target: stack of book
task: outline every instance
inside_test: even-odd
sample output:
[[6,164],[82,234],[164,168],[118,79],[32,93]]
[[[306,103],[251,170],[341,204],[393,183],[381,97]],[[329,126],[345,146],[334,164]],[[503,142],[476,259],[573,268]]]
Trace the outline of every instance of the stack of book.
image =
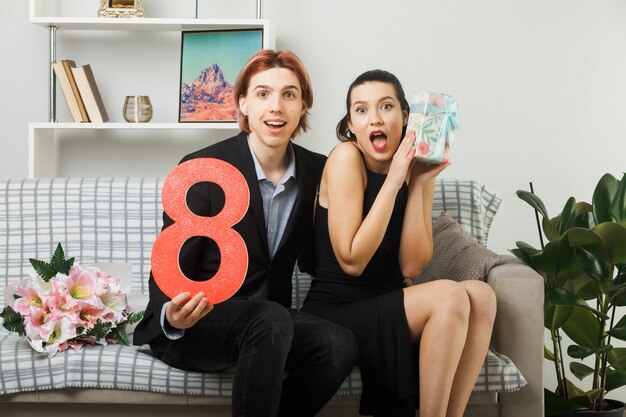
[[84,65],[78,68],[74,61],[66,59],[52,63],[54,72],[67,102],[72,117],[75,122],[105,122],[109,120],[93,74],[90,65]]

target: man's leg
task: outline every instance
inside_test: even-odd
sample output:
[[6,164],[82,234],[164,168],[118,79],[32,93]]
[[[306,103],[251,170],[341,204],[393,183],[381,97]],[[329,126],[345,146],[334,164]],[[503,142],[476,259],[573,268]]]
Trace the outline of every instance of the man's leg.
[[205,372],[213,372],[222,370],[233,365],[237,365],[233,387],[233,416],[240,417],[274,417],[278,410],[286,360],[293,339],[293,325],[289,311],[276,303],[264,301],[251,301],[229,300],[215,306],[214,310],[185,332],[181,339],[173,341],[163,337],[150,346],[159,358],[170,365],[182,369]]
[[358,345],[352,333],[343,327],[308,314],[291,310],[294,329],[294,336],[290,352],[287,361],[288,376],[283,385],[283,393],[280,406],[279,416],[284,417],[295,416],[304,417],[316,415],[336,392],[358,361]]

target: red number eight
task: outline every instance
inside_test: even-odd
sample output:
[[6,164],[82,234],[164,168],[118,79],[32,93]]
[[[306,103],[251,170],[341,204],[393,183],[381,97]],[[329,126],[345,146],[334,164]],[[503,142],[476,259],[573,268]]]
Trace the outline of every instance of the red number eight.
[[[213,305],[226,300],[236,293],[244,281],[248,264],[248,253],[243,238],[231,227],[242,219],[247,211],[249,203],[249,191],[244,177],[235,167],[221,160],[212,158],[198,158],[181,163],[171,171],[164,183],[162,193],[162,202],[164,210],[175,223],[161,231],[154,244],[151,259],[152,274],[157,284],[164,294],[171,298],[182,292],[189,292],[193,295],[201,291]],[[185,241],[194,236],[203,236],[211,238],[217,245],[221,254],[220,268],[210,280],[199,282],[188,279],[181,271],[179,261],[179,252]],[[193,184],[207,181],[221,186],[225,196],[224,206],[221,212],[211,217],[199,216],[190,211],[186,203],[186,193]]]

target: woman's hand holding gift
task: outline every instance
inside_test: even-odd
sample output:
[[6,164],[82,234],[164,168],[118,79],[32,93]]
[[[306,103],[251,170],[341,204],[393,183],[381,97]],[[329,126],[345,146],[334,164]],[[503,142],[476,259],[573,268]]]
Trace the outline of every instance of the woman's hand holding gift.
[[392,163],[391,163],[387,177],[387,181],[391,181],[399,190],[403,184],[407,180],[407,176],[411,166],[415,162],[414,158],[416,150],[413,146],[415,139],[415,132],[411,130],[407,132],[396,152],[393,157]]
[[450,161],[445,160],[440,164],[435,165],[415,160],[410,173],[409,184],[411,186],[423,186],[429,182],[434,180],[440,173],[450,165]]

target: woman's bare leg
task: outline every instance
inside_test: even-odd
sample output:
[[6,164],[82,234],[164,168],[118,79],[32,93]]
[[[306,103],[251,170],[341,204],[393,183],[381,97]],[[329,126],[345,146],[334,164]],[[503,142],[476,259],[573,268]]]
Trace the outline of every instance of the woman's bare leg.
[[459,283],[466,289],[470,302],[469,326],[463,352],[455,374],[448,406],[447,417],[462,417],[473,388],[485,359],[489,345],[496,313],[496,298],[493,290],[486,282],[472,280]]
[[448,403],[460,359],[463,352],[467,336],[470,313],[470,300],[464,287],[453,281],[447,280],[439,280],[405,288],[404,293],[405,311],[412,339],[420,344],[419,364],[420,380],[420,417],[445,417]]

